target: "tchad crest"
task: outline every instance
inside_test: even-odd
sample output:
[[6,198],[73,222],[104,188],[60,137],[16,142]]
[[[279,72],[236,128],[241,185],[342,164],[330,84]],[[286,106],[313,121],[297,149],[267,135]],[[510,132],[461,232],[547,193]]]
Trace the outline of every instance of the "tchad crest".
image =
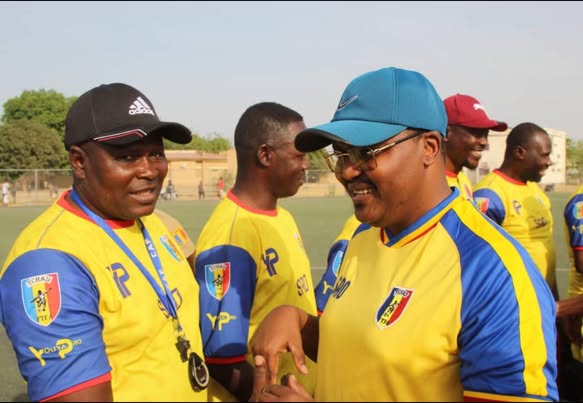
[[21,293],[24,309],[29,319],[38,324],[44,326],[49,326],[56,318],[60,312],[61,306],[61,292],[58,273],[47,273],[26,278],[21,280]]
[[377,326],[381,329],[387,328],[398,320],[405,310],[412,297],[413,290],[400,287],[393,287],[387,298],[383,302],[377,312],[375,318]]
[[224,262],[209,265],[205,265],[205,283],[208,291],[215,299],[220,300],[226,295],[230,288],[231,276],[231,262]]

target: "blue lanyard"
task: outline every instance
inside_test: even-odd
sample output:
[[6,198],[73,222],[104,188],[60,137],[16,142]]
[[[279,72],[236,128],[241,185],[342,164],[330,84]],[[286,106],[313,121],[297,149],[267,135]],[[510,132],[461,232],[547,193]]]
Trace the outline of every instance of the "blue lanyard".
[[158,274],[160,280],[165,290],[161,289],[150,273],[105,221],[105,220],[94,213],[83,203],[74,189],[71,189],[70,196],[75,202],[92,221],[105,231],[116,244],[120,247],[139,269],[146,278],[158,296],[159,300],[164,306],[168,312],[176,322],[176,328],[180,334],[183,331],[178,318],[176,305],[168,286],[162,266],[154,244],[147,230],[141,221],[138,218],[138,223],[141,229],[145,244],[150,256],[152,262]]

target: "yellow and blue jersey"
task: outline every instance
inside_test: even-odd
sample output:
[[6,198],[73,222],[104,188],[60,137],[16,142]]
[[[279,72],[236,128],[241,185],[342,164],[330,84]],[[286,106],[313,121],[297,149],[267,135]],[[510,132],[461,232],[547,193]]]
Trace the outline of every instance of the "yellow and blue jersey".
[[520,182],[508,177],[498,170],[494,170],[480,181],[474,189],[474,200],[481,211],[501,226],[524,246],[535,262],[551,288],[556,287],[556,252],[552,235],[553,223],[550,201],[548,197],[535,182]]
[[450,187],[457,187],[460,191],[461,195],[465,198],[469,200],[473,200],[472,186],[470,181],[463,171],[460,171],[457,175],[453,172],[449,171],[446,171],[446,176],[447,182]]
[[457,188],[451,195],[402,233],[393,235],[386,229],[371,227],[355,234],[348,244],[333,292],[320,319],[316,401],[457,401],[476,399],[515,401],[521,398],[532,400],[557,400],[555,302],[547,284],[526,251],[517,241],[479,212],[474,204],[461,196]]
[[[193,392],[188,375],[188,362],[182,362],[175,344],[177,340],[174,322],[146,277],[113,239],[83,213],[72,207],[65,199],[64,195],[26,227],[16,240],[0,272],[0,318],[15,349],[21,374],[28,382],[29,397],[35,402],[111,379],[114,401],[207,401],[207,392]],[[153,214],[140,219],[148,232],[163,268],[167,283],[178,308],[178,317],[193,351],[203,357],[201,336],[199,328],[198,288],[187,261],[159,218]],[[115,233],[135,255],[162,288],[157,271],[151,261],[139,223],[133,221],[106,221]]]
[[[247,207],[230,190],[216,207],[200,234],[196,244],[195,274],[200,287],[201,325],[206,361],[213,364],[229,364],[246,360],[253,366],[253,359],[248,344],[259,324],[272,309],[283,304],[293,305],[315,315],[316,309],[310,263],[295,221],[289,212],[281,207],[268,211],[262,211]],[[306,376],[298,374],[290,353],[280,356],[280,374],[293,373],[307,386],[308,390],[313,390],[315,370],[315,363],[308,361],[310,374]],[[212,381],[209,394],[218,393],[224,395],[224,389]]]
[[[569,198],[564,209],[564,220],[566,233],[566,237],[569,246],[568,250],[570,261],[570,267],[568,289],[568,297],[583,295],[583,274],[576,270],[574,262],[574,251],[583,251],[583,186],[580,186]],[[583,346],[578,346],[573,343],[571,347],[574,358],[583,362]],[[583,332],[583,328],[580,330]]]
[[362,224],[353,213],[345,222],[329,250],[327,257],[327,264],[326,269],[315,288],[315,292],[318,315],[321,315],[332,291],[337,278],[338,271],[345,251],[348,243],[359,226],[363,225],[365,229],[369,224]]

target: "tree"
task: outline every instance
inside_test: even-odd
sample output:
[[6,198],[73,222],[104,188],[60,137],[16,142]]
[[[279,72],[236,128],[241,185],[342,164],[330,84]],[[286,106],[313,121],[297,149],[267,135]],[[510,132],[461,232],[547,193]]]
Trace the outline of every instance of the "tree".
[[7,123],[19,120],[32,120],[37,121],[54,130],[61,136],[61,141],[64,137],[64,132],[66,113],[71,105],[77,97],[66,97],[62,94],[52,90],[40,89],[42,90],[24,90],[20,96],[8,100],[3,104],[4,112],[2,118],[2,122]]
[[572,180],[574,180],[577,184],[581,183],[581,177],[583,174],[583,141],[579,140],[575,141],[567,137],[567,149],[566,153],[567,157],[567,177]]
[[[38,121],[22,120],[17,120],[12,122],[0,125],[0,169],[60,169],[68,167],[68,155],[64,147],[63,142],[56,130],[47,127]],[[14,173],[13,177],[17,176],[21,173]]]
[[221,136],[217,133],[214,133],[206,137],[202,137],[197,134],[192,134],[192,140],[190,143],[183,145],[164,140],[165,148],[169,150],[193,150],[217,153],[231,149],[232,146],[228,139]]

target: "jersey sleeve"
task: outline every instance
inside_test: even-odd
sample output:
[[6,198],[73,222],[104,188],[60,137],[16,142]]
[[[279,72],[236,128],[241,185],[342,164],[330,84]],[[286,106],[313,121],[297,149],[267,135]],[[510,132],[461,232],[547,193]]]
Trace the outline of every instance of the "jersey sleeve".
[[20,256],[7,267],[0,281],[0,307],[3,322],[16,354],[21,374],[27,382],[29,397],[34,401],[44,399],[75,386],[109,373],[111,369],[108,361],[102,336],[103,322],[98,309],[99,296],[95,282],[82,263],[70,255],[51,249],[36,249]]
[[257,272],[257,264],[245,249],[231,245],[224,244],[213,247],[204,251],[197,255],[195,265],[195,275],[200,288],[201,329],[205,356],[208,362],[217,364],[244,361],[247,348],[250,315],[253,303]]
[[339,268],[341,264],[348,242],[346,239],[342,239],[335,242],[331,247],[328,254],[326,269],[315,288],[315,293],[318,315],[321,315],[330,296],[337,278]]
[[[519,253],[510,260],[501,261],[493,254],[493,250],[485,244],[471,252],[467,250],[461,258],[473,262],[465,265],[464,277],[474,277],[473,281],[464,281],[463,293],[462,328],[458,338],[460,347],[461,373],[465,399],[469,400],[510,401],[519,396],[534,401],[553,400],[557,393],[554,381],[556,374],[556,352],[555,301],[548,286],[529,255],[516,241],[512,241]],[[469,259],[470,253],[480,258]]]
[[583,194],[577,194],[568,201],[564,209],[564,219],[567,231],[569,246],[573,249],[583,250]]
[[475,204],[477,205],[480,211],[489,217],[498,224],[501,225],[505,218],[505,208],[503,202],[497,194],[491,190],[486,188],[482,188],[474,191],[473,194]]

